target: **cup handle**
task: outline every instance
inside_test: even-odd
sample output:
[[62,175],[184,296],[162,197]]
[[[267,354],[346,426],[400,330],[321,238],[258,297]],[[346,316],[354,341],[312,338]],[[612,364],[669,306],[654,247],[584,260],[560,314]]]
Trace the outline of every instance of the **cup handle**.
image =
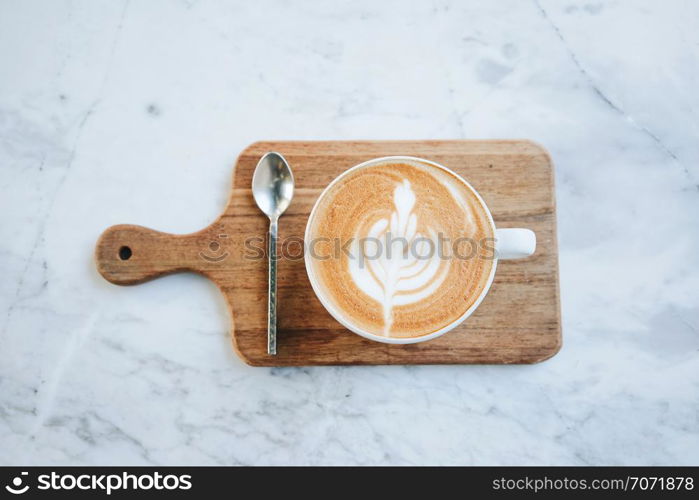
[[536,236],[534,232],[528,229],[520,228],[505,228],[496,230],[496,255],[499,260],[514,259],[520,259],[528,257],[534,254],[536,247]]

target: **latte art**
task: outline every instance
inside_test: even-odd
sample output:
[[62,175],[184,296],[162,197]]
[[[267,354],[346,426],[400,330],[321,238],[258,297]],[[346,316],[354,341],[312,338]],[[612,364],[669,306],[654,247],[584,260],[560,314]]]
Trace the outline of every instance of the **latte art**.
[[393,321],[393,307],[410,304],[425,299],[437,289],[444,279],[449,268],[449,261],[440,259],[436,249],[438,244],[436,231],[430,226],[427,237],[417,231],[417,215],[413,210],[416,200],[409,181],[405,180],[394,189],[393,198],[395,209],[388,218],[381,218],[371,224],[366,232],[361,228],[355,236],[352,248],[352,257],[348,262],[350,274],[356,285],[370,297],[382,304],[384,325],[383,332],[385,336],[390,336],[390,331]]
[[[338,320],[374,335],[393,338],[415,338],[435,332],[459,319],[473,306],[490,279],[494,262],[477,252],[467,258],[455,258],[451,247],[445,249],[443,244],[464,241],[476,244],[493,237],[494,227],[477,194],[463,181],[447,170],[422,161],[405,159],[400,161],[387,160],[353,169],[333,183],[315,207],[309,221],[306,244],[312,246],[307,262],[308,271],[317,293],[326,307]],[[337,253],[339,247],[350,251]]]

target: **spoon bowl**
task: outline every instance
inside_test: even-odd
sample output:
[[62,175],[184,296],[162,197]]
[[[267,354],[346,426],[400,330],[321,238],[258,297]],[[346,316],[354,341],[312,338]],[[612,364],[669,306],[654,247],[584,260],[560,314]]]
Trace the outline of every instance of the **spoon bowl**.
[[286,211],[292,199],[294,191],[294,179],[290,167],[281,154],[275,152],[271,152],[264,155],[258,163],[253,175],[252,186],[253,196],[258,207],[271,219],[277,219]]

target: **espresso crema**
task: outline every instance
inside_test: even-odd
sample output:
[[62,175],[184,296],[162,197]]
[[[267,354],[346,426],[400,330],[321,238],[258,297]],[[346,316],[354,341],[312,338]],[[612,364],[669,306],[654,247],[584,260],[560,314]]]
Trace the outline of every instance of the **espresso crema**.
[[431,334],[457,321],[472,307],[488,284],[494,264],[494,226],[478,195],[456,175],[442,168],[416,160],[401,159],[369,164],[350,171],[335,182],[317,205],[309,222],[306,245],[310,260],[309,272],[328,308],[345,322],[374,335],[399,338],[413,338]]

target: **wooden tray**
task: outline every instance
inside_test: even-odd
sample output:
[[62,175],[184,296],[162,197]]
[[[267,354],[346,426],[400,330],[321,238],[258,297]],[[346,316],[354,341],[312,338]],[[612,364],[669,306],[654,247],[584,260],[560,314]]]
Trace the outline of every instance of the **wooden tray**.
[[[257,366],[416,364],[533,363],[548,359],[561,348],[561,336],[553,168],[547,151],[525,139],[502,141],[407,141],[257,142],[240,154],[234,170],[231,196],[224,213],[209,227],[190,235],[171,235],[132,225],[116,225],[104,231],[97,244],[96,261],[99,272],[110,282],[122,285],[136,284],[170,273],[185,271],[198,272],[215,282],[227,300],[232,317],[231,337],[234,348],[245,362]],[[371,158],[393,155],[410,155],[436,161],[459,173],[477,189],[490,208],[498,227],[526,227],[535,231],[538,241],[535,255],[522,261],[500,261],[491,291],[474,314],[460,326],[435,340],[409,345],[392,345],[369,341],[345,329],[326,312],[311,289],[302,259],[283,259],[278,262],[278,355],[269,357],[266,352],[267,258],[251,259],[251,247],[261,247],[269,222],[256,206],[251,193],[252,173],[260,157],[269,150],[282,153],[293,169],[296,185],[294,200],[279,224],[279,241],[297,236],[297,243],[287,246],[288,254],[299,254],[308,214],[321,191],[343,170]]]

